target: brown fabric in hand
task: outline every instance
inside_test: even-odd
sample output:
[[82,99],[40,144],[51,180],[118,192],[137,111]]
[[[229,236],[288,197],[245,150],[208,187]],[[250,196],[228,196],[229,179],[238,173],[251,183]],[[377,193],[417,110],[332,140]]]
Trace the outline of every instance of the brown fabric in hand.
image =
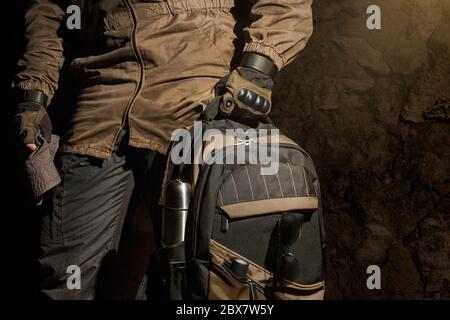
[[25,163],[26,171],[35,203],[39,205],[41,201],[41,197],[48,191],[58,185],[61,181],[61,179],[57,169],[54,163],[54,158],[59,146],[59,137],[55,135],[51,135],[50,143],[48,142],[40,136],[38,137],[39,145],[37,149],[31,153]]

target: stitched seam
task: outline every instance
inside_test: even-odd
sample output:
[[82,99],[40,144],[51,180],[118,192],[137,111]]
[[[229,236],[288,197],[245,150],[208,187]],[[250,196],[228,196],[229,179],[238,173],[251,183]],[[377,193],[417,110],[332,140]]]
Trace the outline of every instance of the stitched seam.
[[288,169],[289,167],[291,177],[294,190],[295,194],[295,196],[299,195],[297,194],[297,190],[295,185],[295,181],[293,176],[293,172],[291,167],[289,163],[288,164]]
[[277,178],[280,189],[282,199],[283,197],[284,199],[284,194],[282,188],[281,183],[278,172],[277,174]]
[[308,183],[306,177],[306,172],[304,167],[302,167],[302,169],[304,174],[304,178],[307,194],[308,197],[309,195],[309,190]]
[[249,167],[245,166],[247,176],[249,184],[252,197],[252,200],[255,200],[254,195],[253,189],[251,181],[248,170],[248,168]]
[[264,175],[262,175],[263,179],[266,192],[267,198],[267,199],[271,199],[270,198],[267,185],[266,180]]
[[236,186],[233,174],[231,172],[231,176],[233,187],[234,187],[235,195],[236,196],[237,202],[240,202]]
[[[214,42],[214,41],[211,40],[203,29],[203,26],[196,25],[196,29],[200,31],[201,33],[210,44],[211,45],[213,46],[217,54],[220,58],[224,67],[225,67],[227,71],[230,71],[230,68],[227,63],[221,52]],[[217,27],[214,21],[211,22],[216,30]]]

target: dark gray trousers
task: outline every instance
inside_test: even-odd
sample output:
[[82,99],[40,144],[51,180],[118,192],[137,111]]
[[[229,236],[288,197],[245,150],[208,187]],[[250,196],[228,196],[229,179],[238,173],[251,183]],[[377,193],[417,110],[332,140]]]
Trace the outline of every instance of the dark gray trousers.
[[[127,145],[128,139],[126,131],[122,131],[111,158],[106,160],[81,155],[64,153],[59,155],[56,161],[62,180],[61,184],[55,188],[50,196],[48,215],[44,216],[41,231],[41,249],[40,262],[42,273],[41,293],[53,299],[134,299],[148,266],[159,236],[152,226],[158,223],[158,202],[166,158],[154,151],[132,148]],[[73,272],[74,268],[79,268],[81,289],[69,289],[76,279]]]

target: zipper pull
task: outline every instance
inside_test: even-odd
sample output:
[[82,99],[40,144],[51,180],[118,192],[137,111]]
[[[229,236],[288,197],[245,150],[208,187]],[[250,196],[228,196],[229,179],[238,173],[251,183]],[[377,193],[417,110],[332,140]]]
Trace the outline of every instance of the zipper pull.
[[254,282],[250,279],[248,279],[248,283],[250,290],[250,300],[257,300],[256,297],[256,290]]
[[258,143],[258,141],[254,139],[243,139],[237,138],[236,141],[235,145],[237,146],[242,145],[249,146],[254,143]]
[[221,218],[221,231],[222,233],[226,233],[228,230],[228,220],[222,213]]

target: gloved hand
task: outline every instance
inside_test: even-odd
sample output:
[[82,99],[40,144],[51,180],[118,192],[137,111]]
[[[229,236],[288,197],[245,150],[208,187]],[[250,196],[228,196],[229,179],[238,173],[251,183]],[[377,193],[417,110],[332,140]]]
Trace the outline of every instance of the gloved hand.
[[[26,95],[27,98],[18,104],[14,120],[16,132],[19,140],[25,147],[31,151],[36,150],[36,145],[39,145],[43,142],[38,140],[42,138],[49,142],[51,141],[52,126],[51,121],[43,105],[45,104],[46,98],[38,94],[37,95]],[[34,99],[29,99],[30,96]],[[39,97],[36,99],[33,97]]]
[[[234,118],[258,118],[267,116],[271,109],[271,95],[273,87],[273,79],[267,74],[257,69],[261,65],[264,67],[269,63],[269,68],[277,68],[268,59],[252,53],[250,63],[244,63],[239,67],[223,78],[216,86],[216,95],[223,96],[223,100],[220,106],[220,110],[222,115]],[[257,63],[253,63],[255,55]],[[248,59],[243,61],[250,61]],[[262,64],[261,61],[266,64]]]

